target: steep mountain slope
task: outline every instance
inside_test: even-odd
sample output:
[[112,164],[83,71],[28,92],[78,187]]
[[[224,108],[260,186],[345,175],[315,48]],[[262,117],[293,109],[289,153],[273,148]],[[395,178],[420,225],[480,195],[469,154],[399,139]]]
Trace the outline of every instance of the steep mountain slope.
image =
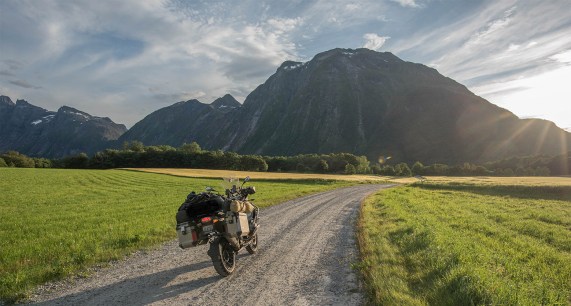
[[33,105],[23,100],[17,100],[15,104],[7,96],[0,96],[0,152],[12,150],[31,156],[55,158],[78,154],[82,152],[92,154],[99,150],[104,149],[108,141],[116,139],[127,130],[123,124],[116,124],[108,118],[96,117],[70,107],[63,106],[55,113]]

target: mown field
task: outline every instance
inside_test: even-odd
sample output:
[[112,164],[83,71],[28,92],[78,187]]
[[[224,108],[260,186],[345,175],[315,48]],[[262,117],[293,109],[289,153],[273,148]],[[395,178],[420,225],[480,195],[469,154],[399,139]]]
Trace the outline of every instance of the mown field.
[[[361,259],[356,265],[365,276],[365,286],[370,295],[372,304],[387,305],[571,305],[571,186],[533,186],[529,182],[518,185],[443,183],[430,183],[405,185],[377,193],[363,203],[358,226],[358,234]],[[570,178],[559,178],[564,181]]]
[[171,175],[187,177],[220,177],[227,176],[230,174],[235,174],[239,177],[243,177],[250,176],[251,178],[260,179],[280,180],[287,179],[295,180],[314,179],[340,180],[351,181],[385,181],[397,178],[395,177],[373,175],[359,175],[329,174],[303,173],[292,173],[270,172],[237,171],[229,170],[194,169],[171,168],[124,168],[130,170],[154,173],[168,174]]
[[[0,300],[13,300],[23,298],[26,291],[34,286],[84,271],[95,264],[121,258],[136,250],[155,245],[175,238],[175,214],[179,206],[191,191],[204,192],[206,185],[217,189],[220,179],[190,178],[123,170],[75,170],[51,169],[0,168],[0,259]],[[352,185],[356,182],[313,179],[305,180],[258,181],[254,179],[247,184],[256,187],[255,202],[262,207],[309,194]]]

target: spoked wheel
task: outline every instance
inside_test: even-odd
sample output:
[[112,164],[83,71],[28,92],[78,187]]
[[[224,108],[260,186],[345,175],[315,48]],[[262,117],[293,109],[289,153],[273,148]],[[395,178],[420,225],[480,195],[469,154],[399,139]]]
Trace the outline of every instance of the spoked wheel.
[[225,238],[217,238],[210,244],[210,248],[208,253],[212,260],[215,269],[221,276],[225,277],[229,275],[234,271],[235,267],[235,251],[229,243]]
[[246,246],[246,250],[251,254],[253,254],[257,253],[258,249],[258,236],[256,232],[255,234],[250,245]]

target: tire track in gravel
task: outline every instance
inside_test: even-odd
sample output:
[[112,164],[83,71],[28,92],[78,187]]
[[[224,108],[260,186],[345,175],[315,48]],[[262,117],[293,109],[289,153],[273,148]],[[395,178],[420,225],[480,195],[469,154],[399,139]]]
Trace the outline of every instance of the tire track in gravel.
[[377,184],[373,185],[360,185],[319,193],[288,201],[263,209],[260,214],[259,247],[257,255],[249,255],[244,249],[237,257],[237,268],[231,276],[223,278],[216,273],[207,254],[208,245],[183,250],[179,248],[176,240],[164,244],[162,248],[147,254],[139,252],[132,257],[97,272],[89,278],[76,278],[74,283],[61,282],[39,287],[40,294],[33,297],[31,302],[44,305],[217,305],[360,305],[364,298],[354,274],[345,260],[356,252],[352,222],[355,218],[362,200],[371,193],[381,189],[393,187],[398,184]]

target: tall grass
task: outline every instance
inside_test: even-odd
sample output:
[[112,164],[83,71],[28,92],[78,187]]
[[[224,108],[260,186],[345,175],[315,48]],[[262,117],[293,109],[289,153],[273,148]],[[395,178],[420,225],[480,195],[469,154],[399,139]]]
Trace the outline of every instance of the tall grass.
[[359,266],[365,277],[365,285],[375,305],[565,305],[571,303],[571,187],[478,186],[457,184],[451,185],[416,184],[382,191],[367,199],[362,206],[359,222],[359,244],[361,255]]
[[[175,214],[179,206],[191,191],[204,191],[207,185],[220,190],[218,183],[222,179],[209,179],[189,178],[122,170],[83,170],[0,168],[0,299],[13,301],[23,297],[26,291],[36,285],[69,276],[97,263],[121,258],[133,251],[175,238]],[[308,194],[351,185],[355,183],[319,180],[289,181],[262,181],[252,180],[247,185],[256,186],[257,193],[253,197],[258,205],[263,207]]]

